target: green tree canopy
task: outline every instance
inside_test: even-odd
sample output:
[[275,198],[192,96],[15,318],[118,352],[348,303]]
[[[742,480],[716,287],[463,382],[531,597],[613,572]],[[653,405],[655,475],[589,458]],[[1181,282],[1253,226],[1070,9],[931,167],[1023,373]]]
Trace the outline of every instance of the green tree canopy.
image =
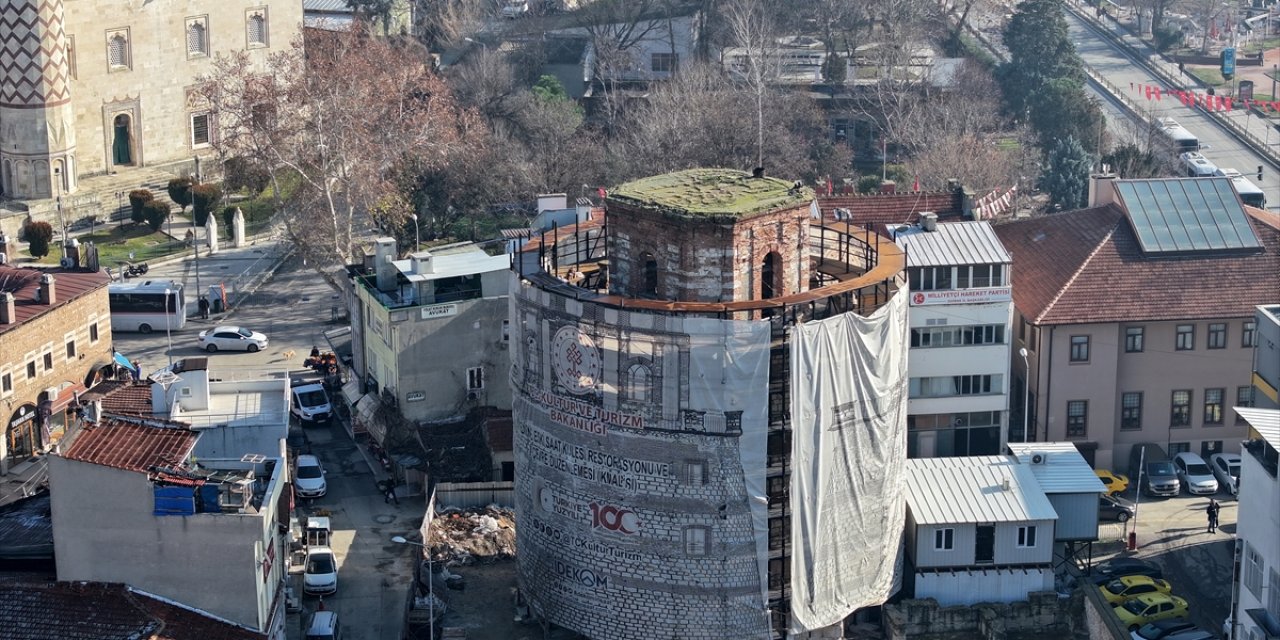
[[52,227],[48,222],[40,221],[28,222],[23,228],[24,236],[29,244],[29,252],[31,256],[38,259],[48,255],[52,239],[54,235],[54,231]]
[[142,206],[144,218],[150,228],[154,232],[160,230],[171,211],[169,203],[158,200],[149,200]]
[[1041,187],[1050,197],[1052,203],[1064,210],[1078,209],[1085,206],[1087,197],[1089,176],[1092,163],[1090,155],[1072,135],[1056,141],[1046,155],[1044,170],[1041,176]]
[[568,100],[569,97],[562,83],[554,75],[544,74],[536,81],[531,90],[534,95],[543,100],[554,101]]
[[144,189],[137,189],[129,192],[128,196],[131,208],[131,221],[139,224],[145,221],[145,217],[143,208],[146,203],[154,199],[154,195],[150,190]]

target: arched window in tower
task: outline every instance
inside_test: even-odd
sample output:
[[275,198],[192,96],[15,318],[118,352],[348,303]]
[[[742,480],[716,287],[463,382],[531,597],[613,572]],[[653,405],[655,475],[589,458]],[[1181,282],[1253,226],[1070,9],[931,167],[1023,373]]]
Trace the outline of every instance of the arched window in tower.
[[126,68],[129,66],[128,45],[128,41],[123,33],[117,33],[110,36],[108,42],[108,56],[109,66],[113,68]]
[[657,297],[658,293],[658,267],[657,262],[653,254],[647,252],[641,255],[641,259],[643,266],[643,277],[640,295],[648,297]]
[[262,13],[256,13],[249,16],[247,23],[248,37],[248,42],[250,46],[266,46],[267,42],[266,16]]
[[203,22],[198,21],[194,21],[188,24],[187,33],[187,50],[189,55],[205,55],[207,52],[207,39],[206,28]]
[[652,398],[652,379],[649,367],[643,364],[634,364],[628,370],[626,393],[626,399],[635,402],[649,402]]
[[761,299],[769,299],[781,295],[782,291],[782,285],[781,278],[782,274],[781,257],[777,252],[770,252],[765,257],[761,271]]

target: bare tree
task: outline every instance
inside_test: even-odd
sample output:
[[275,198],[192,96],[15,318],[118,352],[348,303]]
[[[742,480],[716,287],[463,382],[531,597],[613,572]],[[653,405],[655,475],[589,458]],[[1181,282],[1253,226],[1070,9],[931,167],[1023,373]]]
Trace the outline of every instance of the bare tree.
[[[214,144],[221,157],[256,157],[271,177],[291,239],[320,266],[351,262],[357,232],[373,209],[404,212],[396,207],[374,207],[395,188],[393,167],[405,157],[428,163],[446,163],[452,154],[467,148],[471,134],[484,128],[477,114],[458,107],[445,83],[428,67],[425,50],[407,41],[371,37],[359,23],[350,32],[321,32],[308,37],[304,51],[302,42],[272,57],[265,69],[252,67],[241,55],[219,56],[211,73],[198,79],[195,91],[207,101],[220,130]],[[284,182],[297,183],[286,203]],[[384,221],[403,224],[404,220]]]
[[488,0],[415,0],[416,10],[419,20],[422,39],[435,49],[444,49],[464,43],[464,39],[479,32],[492,12],[492,3]]
[[590,43],[592,83],[598,83],[604,90],[603,101],[606,125],[611,128],[622,108],[617,89],[623,81],[646,79],[638,71],[642,62],[636,58],[635,49],[642,40],[673,36],[664,34],[663,29],[674,28],[664,9],[672,9],[655,0],[596,0],[576,11],[576,24],[587,31]]
[[733,43],[738,50],[745,85],[755,101],[756,157],[756,167],[764,167],[765,102],[777,75],[777,66],[780,60],[776,39],[776,31],[773,17],[763,0],[729,0],[723,7],[725,18]]
[[986,69],[975,63],[962,64],[948,92],[934,92],[918,100],[918,107],[900,120],[897,141],[909,155],[907,166],[926,188],[941,188],[947,179],[954,178],[977,189],[1007,188],[1034,163],[1034,138],[1025,127],[1016,127],[1000,114],[999,88]]
[[653,89],[644,105],[628,111],[619,128],[621,134],[610,142],[610,182],[618,182],[644,175],[701,166],[718,166],[747,170],[760,165],[761,132],[751,125],[763,120],[763,146],[769,152],[769,170],[772,174],[809,180],[841,171],[850,162],[847,148],[830,141],[825,116],[809,97],[799,94],[769,93],[762,105],[763,118],[757,118],[759,106],[754,95],[743,91],[711,65],[690,65],[676,78]]

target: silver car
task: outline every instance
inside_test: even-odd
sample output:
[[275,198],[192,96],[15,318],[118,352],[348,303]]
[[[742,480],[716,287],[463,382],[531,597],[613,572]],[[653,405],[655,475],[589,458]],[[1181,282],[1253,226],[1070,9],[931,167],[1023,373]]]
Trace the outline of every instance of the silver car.
[[1199,455],[1189,452],[1181,452],[1174,456],[1173,462],[1177,475],[1190,494],[1208,495],[1217,494],[1219,487],[1218,482],[1210,468]]
[[1233,496],[1238,495],[1241,464],[1241,455],[1232,453],[1218,453],[1211,456],[1208,463],[1220,485],[1226,488]]

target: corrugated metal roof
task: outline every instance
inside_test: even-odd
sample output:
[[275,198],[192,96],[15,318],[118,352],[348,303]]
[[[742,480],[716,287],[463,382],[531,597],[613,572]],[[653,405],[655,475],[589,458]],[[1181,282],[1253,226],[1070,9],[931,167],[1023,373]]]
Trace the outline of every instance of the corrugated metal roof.
[[[1008,446],[1015,459],[1024,464],[1028,465],[1045,493],[1105,493],[1105,487],[1074,444],[1070,442],[1034,442],[1032,443],[1010,443]],[[1045,462],[1041,464],[1031,464],[1032,457],[1038,453],[1045,454]]]
[[[975,456],[969,457],[907,459],[907,497],[912,516],[916,524],[957,524],[1056,520],[1058,516],[1029,469],[1005,456]],[[1006,478],[1009,482],[1009,490],[1003,488]]]
[[1243,407],[1233,407],[1237,414],[1247,421],[1252,430],[1256,432],[1273,447],[1280,449],[1280,410]]
[[511,257],[505,254],[491,256],[480,250],[461,253],[442,254],[432,253],[432,273],[413,273],[410,259],[392,261],[394,265],[410,282],[417,282],[509,270]]
[[348,4],[346,0],[303,0],[303,7],[304,11],[336,12],[340,13],[354,13]]
[[938,223],[936,231],[927,232],[918,226],[903,227],[890,225],[889,230],[896,243],[907,250],[908,267],[939,266],[977,264],[1008,264],[1012,259],[987,221],[965,221],[959,222]]

